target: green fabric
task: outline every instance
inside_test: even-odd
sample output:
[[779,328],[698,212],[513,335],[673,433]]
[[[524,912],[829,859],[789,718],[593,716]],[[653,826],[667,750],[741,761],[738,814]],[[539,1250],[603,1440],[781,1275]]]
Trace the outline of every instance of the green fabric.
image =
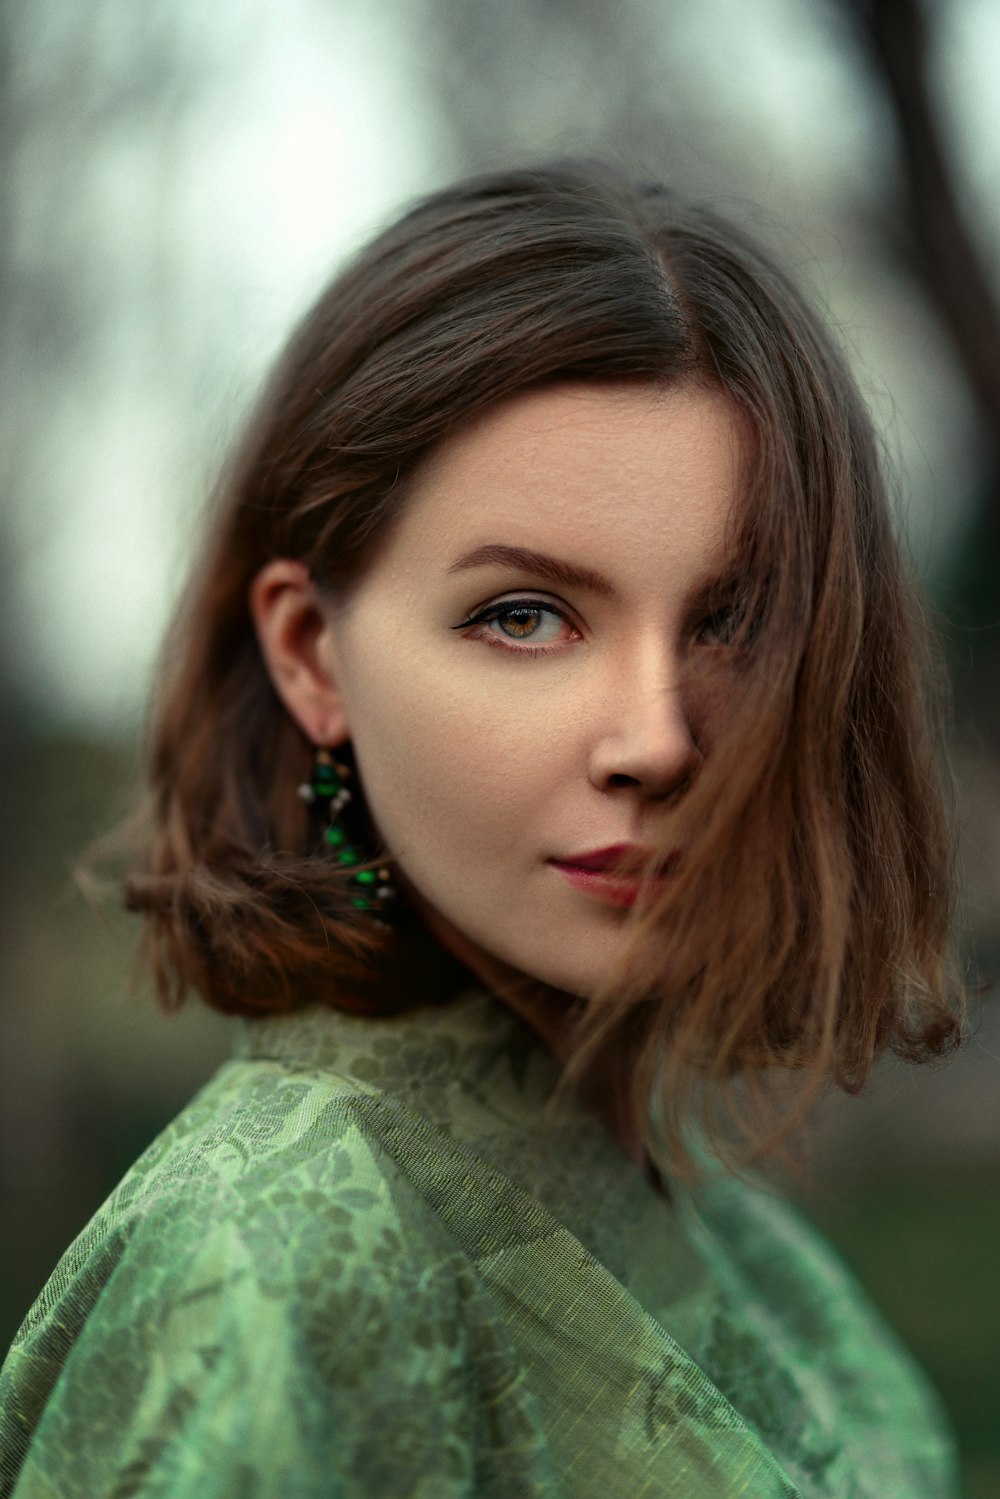
[[526,1027],[489,995],[470,989],[452,1004],[377,1022],[317,1009],[259,1021],[236,1021],[236,1052],[140,1159],[66,1254],[25,1321],[0,1375],[0,1495],[26,1499],[271,1499],[458,1499],[552,1499],[725,1499],[735,1495],[931,1499],[956,1493],[950,1449],[935,1402],[919,1373],[826,1247],[778,1198],[721,1176],[696,1192],[661,1195],[597,1119],[572,1099],[543,1141],[538,1118],[555,1080],[554,1063]]

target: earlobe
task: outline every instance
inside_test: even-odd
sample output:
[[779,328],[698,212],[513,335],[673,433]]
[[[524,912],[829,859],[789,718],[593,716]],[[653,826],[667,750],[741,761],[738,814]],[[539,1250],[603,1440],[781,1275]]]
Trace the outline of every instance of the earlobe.
[[248,601],[264,663],[275,689],[290,714],[313,744],[333,747],[350,737],[343,702],[334,676],[331,628],[326,609],[305,564],[289,559],[277,559],[265,565],[250,584]]

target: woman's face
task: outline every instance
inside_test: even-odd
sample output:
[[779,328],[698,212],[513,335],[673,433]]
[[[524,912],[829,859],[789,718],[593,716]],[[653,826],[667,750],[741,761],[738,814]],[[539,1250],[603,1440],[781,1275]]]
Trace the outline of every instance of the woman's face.
[[317,650],[336,687],[344,739],[350,737],[372,817],[397,862],[397,883],[409,892],[438,936],[476,969],[476,957],[578,996],[590,993],[621,946],[637,886],[568,872],[574,857],[625,844],[648,850],[668,836],[672,809],[712,742],[713,726],[725,709],[730,648],[717,589],[727,578],[726,534],[738,498],[743,432],[739,415],[725,396],[691,386],[670,388],[562,384],[506,400],[444,442],[418,471],[405,510],[370,567],[339,609],[329,605]]

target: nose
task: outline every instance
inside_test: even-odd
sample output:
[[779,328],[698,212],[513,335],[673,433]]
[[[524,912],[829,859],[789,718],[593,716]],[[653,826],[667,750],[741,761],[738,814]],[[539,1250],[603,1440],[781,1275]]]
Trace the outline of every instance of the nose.
[[599,729],[590,751],[590,780],[601,791],[632,785],[650,799],[663,800],[678,794],[689,784],[703,759],[691,695],[681,673],[664,664],[662,656],[658,662],[650,662],[635,672],[618,673],[609,695],[604,731]]

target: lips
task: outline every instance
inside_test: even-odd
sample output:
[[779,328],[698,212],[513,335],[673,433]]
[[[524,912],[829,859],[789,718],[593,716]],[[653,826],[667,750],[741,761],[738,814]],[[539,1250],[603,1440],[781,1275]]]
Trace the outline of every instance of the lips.
[[[606,871],[615,869],[626,856],[649,857],[651,852],[635,845],[621,844],[606,847],[602,849],[554,858],[551,862],[567,867],[591,871]],[[678,856],[676,852],[669,855],[667,860],[661,865],[657,873],[664,874],[671,872],[677,862]]]
[[636,904],[643,893],[661,888],[666,877],[675,869],[680,857],[678,850],[671,853],[650,881],[643,882],[638,875],[615,874],[613,870],[627,854],[641,855],[649,852],[633,845],[617,845],[612,847],[569,856],[565,859],[550,859],[550,863],[571,885],[584,894],[618,906],[631,906]]

